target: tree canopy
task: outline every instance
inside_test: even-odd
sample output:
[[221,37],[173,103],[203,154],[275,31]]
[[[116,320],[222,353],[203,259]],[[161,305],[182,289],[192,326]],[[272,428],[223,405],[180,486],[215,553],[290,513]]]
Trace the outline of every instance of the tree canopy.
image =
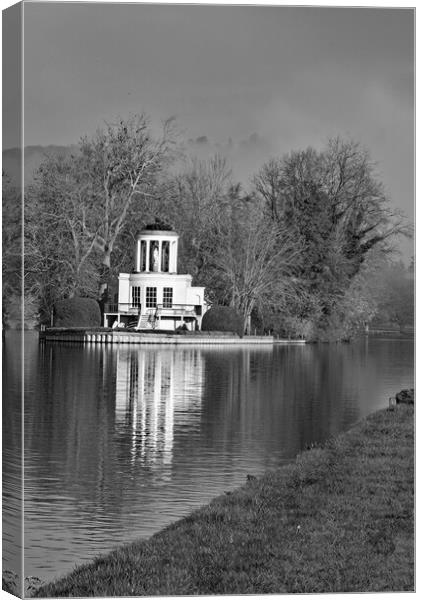
[[[205,161],[183,157],[172,120],[164,122],[160,135],[153,135],[147,116],[140,114],[105,125],[92,136],[81,139],[77,152],[63,156],[48,156],[37,172],[33,183],[25,192],[25,248],[26,294],[38,303],[42,318],[47,319],[58,300],[80,296],[100,298],[119,273],[132,269],[132,250],[137,231],[152,223],[159,228],[171,228],[180,234],[179,271],[193,273],[196,285],[205,285],[208,300],[211,304],[230,306],[242,315],[245,329],[249,328],[251,316],[260,329],[286,335],[320,338],[345,337],[375,316],[379,301],[369,289],[370,271],[380,255],[387,262],[397,236],[411,234],[403,216],[392,210],[368,152],[355,142],[335,137],[321,150],[309,148],[271,159],[255,171],[249,191],[234,180],[227,159],[217,155]],[[14,256],[16,237],[11,228],[6,234],[6,256]],[[9,188],[5,200],[10,203],[13,193]]]
[[280,227],[287,228],[301,244],[302,249],[298,271],[298,275],[306,292],[303,296],[303,303],[297,302],[296,316],[312,320],[320,329],[328,328],[352,283],[375,248],[386,254],[391,252],[393,242],[398,234],[408,235],[410,231],[401,215],[390,208],[389,202],[382,185],[376,178],[374,165],[370,160],[368,152],[355,142],[335,138],[329,141],[325,149],[318,151],[311,148],[293,152],[281,158],[269,160],[254,177],[255,192],[263,199],[272,221]]

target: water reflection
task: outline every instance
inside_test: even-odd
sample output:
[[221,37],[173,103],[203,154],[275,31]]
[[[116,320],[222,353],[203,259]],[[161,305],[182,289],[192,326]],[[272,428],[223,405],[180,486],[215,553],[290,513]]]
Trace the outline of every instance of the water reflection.
[[[16,585],[18,590],[22,590],[22,522],[21,518],[22,512],[23,485],[22,472],[22,332],[14,334],[13,339],[3,340],[2,369],[2,396],[3,400],[2,413],[2,563],[3,571],[11,571],[17,575]],[[13,344],[14,353],[9,352],[10,344]]]
[[[115,405],[116,417],[116,432],[129,454],[128,458],[131,465],[138,464],[156,470],[170,466],[173,459],[174,427],[188,424],[194,427],[194,421],[199,419],[202,397],[204,374],[204,363],[199,349],[189,349],[183,352],[179,352],[166,348],[159,350],[119,348],[117,352]],[[161,472],[160,479],[166,479]]]
[[[305,445],[320,442],[350,426],[354,421],[387,403],[388,396],[413,383],[413,343],[376,340],[349,345],[291,346],[272,348],[178,348],[56,344],[39,345],[35,336],[25,344],[25,516],[26,574],[48,579],[68,571],[76,564],[125,542],[148,535],[215,496],[244,482],[248,473],[258,474],[294,457]],[[14,347],[7,347],[7,386],[12,390],[17,384],[19,374],[14,370]],[[18,451],[19,441],[12,426],[6,433],[11,453]]]

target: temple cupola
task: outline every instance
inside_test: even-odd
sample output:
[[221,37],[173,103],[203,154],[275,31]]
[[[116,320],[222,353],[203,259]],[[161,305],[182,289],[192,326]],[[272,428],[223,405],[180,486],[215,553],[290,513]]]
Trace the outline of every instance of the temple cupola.
[[166,227],[161,222],[148,226],[137,234],[135,250],[135,272],[142,273],[166,273],[177,274],[178,234]]

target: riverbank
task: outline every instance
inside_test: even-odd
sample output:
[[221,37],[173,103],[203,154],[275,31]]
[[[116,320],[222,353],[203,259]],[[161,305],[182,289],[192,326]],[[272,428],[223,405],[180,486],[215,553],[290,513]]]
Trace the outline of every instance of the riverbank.
[[299,455],[294,463],[268,473],[258,479],[250,478],[242,488],[215,499],[211,503],[146,540],[125,546],[76,569],[70,574],[37,590],[37,596],[123,596],[212,594],[407,591],[414,589],[414,501],[413,496],[414,470],[413,405],[400,404],[375,413],[321,448],[314,448]]

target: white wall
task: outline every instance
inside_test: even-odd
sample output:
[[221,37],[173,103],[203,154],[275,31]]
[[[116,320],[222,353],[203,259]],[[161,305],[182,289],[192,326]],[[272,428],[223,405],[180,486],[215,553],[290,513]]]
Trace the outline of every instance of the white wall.
[[199,304],[203,306],[204,300],[204,287],[191,287],[186,290],[186,303],[197,305],[199,305]]
[[119,288],[118,301],[123,305],[119,307],[119,311],[124,311],[128,309],[128,303],[131,302],[130,293],[130,287],[129,283],[130,279],[130,274],[121,273],[119,276]]
[[[127,312],[131,305],[132,297],[131,288],[135,286],[141,288],[140,300],[142,315],[150,311],[146,307],[146,287],[157,287],[157,305],[163,305],[163,290],[165,286],[173,289],[173,308],[177,308],[177,305],[182,305],[193,306],[200,305],[202,308],[202,317],[207,308],[204,298],[204,287],[191,287],[192,276],[188,274],[181,275],[165,273],[134,273],[130,274],[120,274],[119,279],[119,312]],[[168,329],[182,324],[181,320],[164,322]],[[199,327],[201,324],[201,316],[198,316]]]
[[[197,304],[197,296],[190,296],[189,293],[192,279],[190,275],[176,275],[157,273],[150,274],[144,273],[130,274],[130,286],[141,286],[141,295],[142,313],[146,307],[146,287],[157,287],[157,304],[163,304],[163,287],[169,287],[173,289],[173,304]],[[128,295],[131,295],[129,290]]]

